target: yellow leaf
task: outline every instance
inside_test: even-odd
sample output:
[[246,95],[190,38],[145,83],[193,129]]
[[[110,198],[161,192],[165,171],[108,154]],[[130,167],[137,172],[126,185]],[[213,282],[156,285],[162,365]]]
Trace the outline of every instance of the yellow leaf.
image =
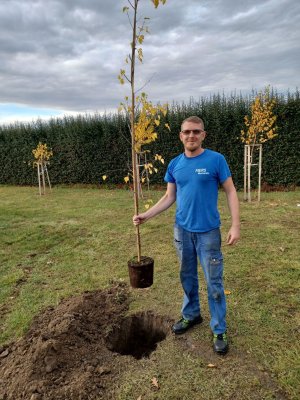
[[149,209],[150,205],[149,204],[145,204],[144,208],[145,206],[145,209]]
[[129,181],[129,177],[128,176],[124,177],[125,184],[126,183],[130,182]]
[[144,35],[139,35],[138,37],[138,41],[141,45],[143,43],[144,39]]
[[170,132],[170,128],[169,123],[168,125],[166,122],[165,126]]
[[107,176],[105,175],[102,176],[103,181],[105,181],[107,178]]
[[143,59],[143,52],[141,48],[139,48],[138,51],[138,58],[140,61],[141,63]]
[[217,368],[217,365],[210,363],[206,366],[209,368]]
[[151,381],[152,385],[156,387],[157,388],[159,388],[159,384],[157,378],[155,377],[153,377]]
[[121,85],[122,83],[122,86],[125,82],[121,75],[118,75],[118,78]]
[[225,295],[230,295],[231,293],[231,291],[229,290],[224,290]]

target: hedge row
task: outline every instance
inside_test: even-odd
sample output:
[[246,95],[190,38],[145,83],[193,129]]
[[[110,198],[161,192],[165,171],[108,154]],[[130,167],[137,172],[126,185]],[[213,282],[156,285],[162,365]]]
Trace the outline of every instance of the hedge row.
[[[47,143],[54,153],[48,170],[52,184],[67,184],[76,183],[93,184],[102,182],[102,175],[108,175],[107,182],[117,184],[122,183],[130,168],[130,136],[127,122],[124,116],[117,114],[103,115],[96,114],[53,119],[48,122],[37,121],[30,124],[17,123],[9,126],[0,126],[0,184],[32,185],[37,183],[36,170],[28,164],[33,160],[32,149],[36,147],[38,142]],[[244,147],[240,140],[240,132],[243,127],[244,116],[249,113],[252,96],[246,97],[235,95],[229,97],[215,95],[209,98],[202,98],[198,101],[191,99],[189,104],[171,104],[164,120],[171,126],[171,133],[160,126],[158,140],[147,147],[153,154],[158,153],[163,155],[166,163],[183,150],[178,136],[182,119],[192,115],[203,117],[208,134],[204,146],[224,154],[232,170],[235,183],[238,188],[243,187],[243,167]],[[283,186],[299,185],[300,170],[299,163],[300,99],[299,90],[284,96],[273,92],[276,102],[275,114],[277,114],[278,138],[263,144],[263,168],[262,181],[268,185]],[[162,184],[165,167],[161,166],[158,173],[151,177],[151,183]]]

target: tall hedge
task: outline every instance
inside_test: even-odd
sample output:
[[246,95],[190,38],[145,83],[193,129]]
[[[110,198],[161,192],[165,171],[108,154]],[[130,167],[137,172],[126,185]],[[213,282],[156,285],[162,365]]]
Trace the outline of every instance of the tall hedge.
[[[48,170],[52,184],[88,183],[100,183],[102,174],[108,175],[107,182],[114,183],[123,183],[123,179],[130,167],[130,135],[127,122],[123,115],[117,114],[101,115],[96,114],[52,119],[48,122],[36,121],[30,124],[18,123],[6,126],[0,126],[0,184],[32,185],[37,183],[36,170],[28,163],[33,160],[32,150],[39,142],[46,143],[54,152]],[[147,147],[153,154],[158,153],[164,156],[166,163],[183,150],[178,134],[182,120],[191,115],[198,115],[204,119],[207,135],[204,146],[225,154],[232,171],[235,183],[239,189],[243,186],[243,167],[244,147],[240,140],[240,132],[243,127],[244,116],[250,112],[250,106],[253,96],[233,95],[229,97],[214,94],[211,98],[191,99],[189,104],[171,104],[164,120],[171,126],[171,132],[166,131],[161,123],[159,130],[159,139]],[[275,114],[277,115],[278,137],[263,145],[263,166],[262,181],[268,185],[283,186],[299,185],[300,175],[299,159],[300,155],[300,101],[299,90],[284,96],[273,92],[276,102]],[[151,176],[151,182],[158,184],[163,183],[164,168],[160,167],[158,174]]]

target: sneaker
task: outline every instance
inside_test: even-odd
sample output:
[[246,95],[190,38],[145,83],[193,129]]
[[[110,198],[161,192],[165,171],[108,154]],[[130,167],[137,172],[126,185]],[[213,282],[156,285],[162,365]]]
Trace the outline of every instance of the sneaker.
[[228,341],[226,331],[225,333],[219,334],[213,334],[213,348],[216,353],[221,354],[226,354],[228,350]]
[[172,326],[172,332],[176,334],[180,334],[184,333],[194,325],[202,323],[203,320],[200,314],[199,316],[195,318],[192,320],[188,320],[184,318],[182,318],[176,323]]

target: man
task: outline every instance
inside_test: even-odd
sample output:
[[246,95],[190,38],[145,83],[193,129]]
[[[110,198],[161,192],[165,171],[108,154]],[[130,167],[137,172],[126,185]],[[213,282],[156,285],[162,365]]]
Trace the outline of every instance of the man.
[[181,126],[180,139],[184,147],[184,153],[170,161],[166,174],[167,190],[164,196],[149,210],[133,217],[133,223],[138,226],[170,207],[176,201],[177,206],[174,233],[174,241],[180,263],[180,278],[184,293],[182,309],[182,318],[172,326],[172,331],[176,334],[184,333],[193,326],[202,322],[199,300],[197,257],[200,259],[207,285],[208,300],[211,317],[210,326],[213,333],[213,345],[214,351],[220,354],[225,354],[228,350],[228,341],[226,331],[226,302],[223,284],[223,259],[221,251],[220,218],[217,207],[219,183],[225,191],[231,216],[232,224],[227,236],[227,245],[234,245],[240,238],[239,203],[237,195],[226,160],[222,154],[203,148],[202,144],[206,135],[203,120],[195,116],[191,116],[183,121]]

